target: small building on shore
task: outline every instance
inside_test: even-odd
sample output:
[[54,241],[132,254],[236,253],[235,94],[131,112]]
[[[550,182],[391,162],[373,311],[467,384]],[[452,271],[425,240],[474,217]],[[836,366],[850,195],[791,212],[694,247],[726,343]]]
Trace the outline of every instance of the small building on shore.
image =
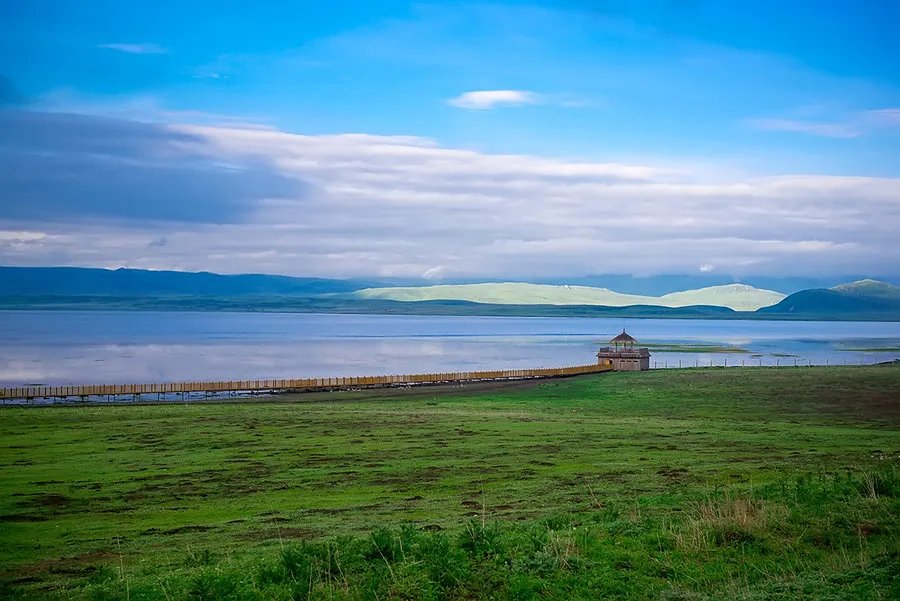
[[601,348],[597,354],[599,365],[611,365],[615,371],[644,371],[650,369],[650,353],[648,348],[638,348],[636,339],[629,335],[623,327],[622,332],[611,340],[608,347]]

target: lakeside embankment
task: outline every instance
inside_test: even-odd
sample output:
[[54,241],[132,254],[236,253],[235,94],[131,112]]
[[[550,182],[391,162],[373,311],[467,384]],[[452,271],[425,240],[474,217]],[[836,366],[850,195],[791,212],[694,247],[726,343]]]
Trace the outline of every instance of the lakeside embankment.
[[198,382],[192,381],[149,384],[80,385],[70,386],[35,386],[16,388],[0,388],[0,403],[19,401],[29,402],[79,399],[85,401],[105,398],[107,402],[119,401],[123,396],[139,402],[146,394],[160,402],[164,400],[172,402],[185,401],[188,395],[202,395],[207,398],[223,394],[227,397],[237,395],[277,394],[419,386],[474,382],[557,378],[612,371],[612,365],[595,364],[556,368],[415,374],[295,379],[243,380]]

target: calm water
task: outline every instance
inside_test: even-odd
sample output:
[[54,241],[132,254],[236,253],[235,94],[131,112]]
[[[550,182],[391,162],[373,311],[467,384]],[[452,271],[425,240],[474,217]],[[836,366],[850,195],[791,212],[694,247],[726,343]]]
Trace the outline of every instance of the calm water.
[[597,349],[625,327],[642,343],[735,345],[747,353],[684,353],[653,351],[653,366],[745,364],[874,362],[900,357],[900,323],[784,322],[643,319],[531,318],[225,313],[123,312],[58,312],[0,311],[0,386],[246,379],[315,377],[562,366],[592,363]]

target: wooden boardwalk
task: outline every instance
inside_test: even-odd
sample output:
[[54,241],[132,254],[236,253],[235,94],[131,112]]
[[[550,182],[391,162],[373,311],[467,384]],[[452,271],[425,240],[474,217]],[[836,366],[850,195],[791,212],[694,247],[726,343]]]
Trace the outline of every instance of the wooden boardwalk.
[[255,393],[296,392],[432,384],[560,377],[612,371],[612,366],[591,364],[573,367],[486,371],[350,377],[193,382],[59,386],[36,386],[13,388],[0,388],[0,400],[28,400],[42,398],[68,398],[105,397],[202,393]]

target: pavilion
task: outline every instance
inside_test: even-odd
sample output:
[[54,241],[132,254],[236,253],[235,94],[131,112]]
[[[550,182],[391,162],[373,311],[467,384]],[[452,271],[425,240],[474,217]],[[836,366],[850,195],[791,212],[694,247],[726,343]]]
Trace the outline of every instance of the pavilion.
[[612,365],[615,371],[642,371],[649,370],[649,363],[650,353],[648,348],[638,348],[636,339],[627,333],[623,327],[622,332],[609,341],[610,346],[600,349],[597,355],[599,365]]

